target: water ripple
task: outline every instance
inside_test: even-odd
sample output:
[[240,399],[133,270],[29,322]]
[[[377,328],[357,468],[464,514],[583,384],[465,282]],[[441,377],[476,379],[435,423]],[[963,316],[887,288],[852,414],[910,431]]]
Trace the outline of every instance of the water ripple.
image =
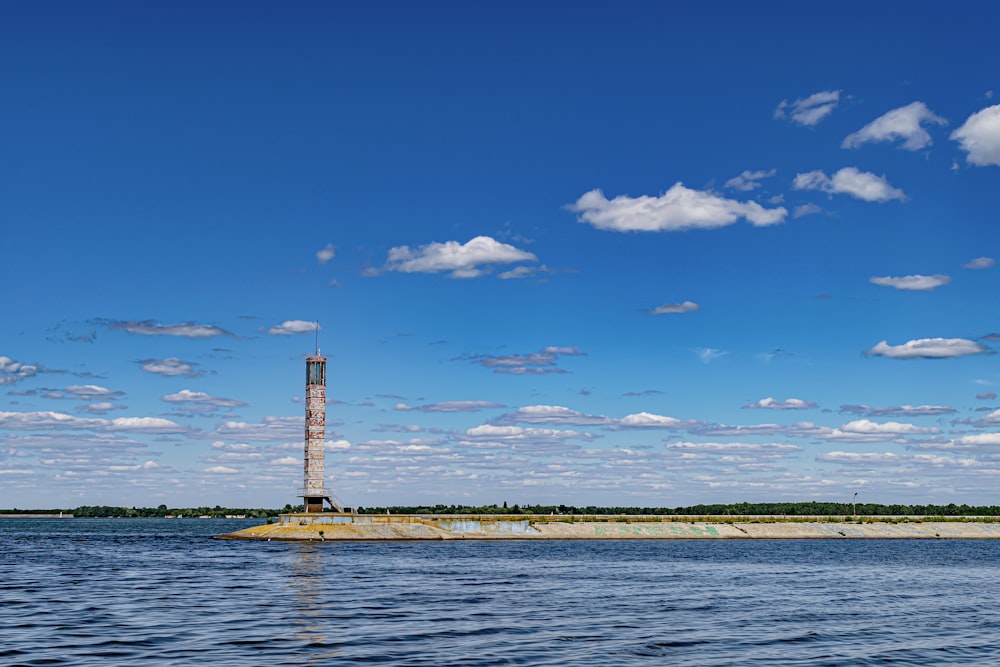
[[394,665],[764,665],[987,664],[1000,662],[999,621],[993,615],[1000,578],[1000,541],[710,541],[378,543],[251,543],[214,541],[210,536],[246,525],[235,522],[184,520],[3,520],[0,529],[0,663],[15,665],[245,665],[345,665],[367,663]]

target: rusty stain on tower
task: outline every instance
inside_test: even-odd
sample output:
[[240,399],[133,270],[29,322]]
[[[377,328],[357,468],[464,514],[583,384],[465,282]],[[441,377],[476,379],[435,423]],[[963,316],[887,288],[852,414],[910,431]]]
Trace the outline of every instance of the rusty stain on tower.
[[326,367],[326,358],[321,356],[317,347],[316,355],[306,358],[305,436],[304,459],[304,485],[301,495],[303,499],[304,511],[308,513],[318,513],[323,511],[323,501],[327,501],[334,509],[340,510],[331,499],[332,494],[325,486],[324,454],[325,450]]

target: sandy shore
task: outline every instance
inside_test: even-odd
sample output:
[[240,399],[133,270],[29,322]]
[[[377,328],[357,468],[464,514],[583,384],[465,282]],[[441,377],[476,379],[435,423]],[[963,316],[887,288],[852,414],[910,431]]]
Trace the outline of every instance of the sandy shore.
[[1000,539],[1000,523],[960,521],[831,522],[827,521],[775,520],[743,522],[629,520],[625,519],[594,521],[579,517],[563,519],[559,517],[506,518],[444,518],[429,516],[282,515],[280,521],[248,528],[218,537],[225,539],[304,541],[411,540],[590,539],[845,539],[849,538],[890,539],[919,538],[928,539]]

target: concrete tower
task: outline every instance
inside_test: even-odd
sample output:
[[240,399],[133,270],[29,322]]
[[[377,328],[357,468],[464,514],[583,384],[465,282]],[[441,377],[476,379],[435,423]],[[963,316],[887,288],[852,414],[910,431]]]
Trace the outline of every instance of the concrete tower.
[[302,492],[304,511],[308,513],[322,512],[324,499],[332,506],[331,493],[325,488],[324,465],[326,388],[326,357],[319,356],[318,349],[316,355],[306,358],[305,438],[304,457],[304,486]]

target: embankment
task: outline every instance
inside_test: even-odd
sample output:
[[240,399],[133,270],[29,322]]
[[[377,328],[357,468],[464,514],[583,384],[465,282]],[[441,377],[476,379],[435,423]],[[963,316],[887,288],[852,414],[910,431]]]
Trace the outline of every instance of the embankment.
[[1000,523],[968,521],[900,520],[889,521],[833,522],[827,520],[775,519],[746,521],[672,520],[666,517],[502,516],[374,515],[332,514],[282,514],[277,522],[248,528],[217,537],[224,539],[303,541],[447,540],[550,539],[843,539],[848,538],[909,539],[1000,539]]

